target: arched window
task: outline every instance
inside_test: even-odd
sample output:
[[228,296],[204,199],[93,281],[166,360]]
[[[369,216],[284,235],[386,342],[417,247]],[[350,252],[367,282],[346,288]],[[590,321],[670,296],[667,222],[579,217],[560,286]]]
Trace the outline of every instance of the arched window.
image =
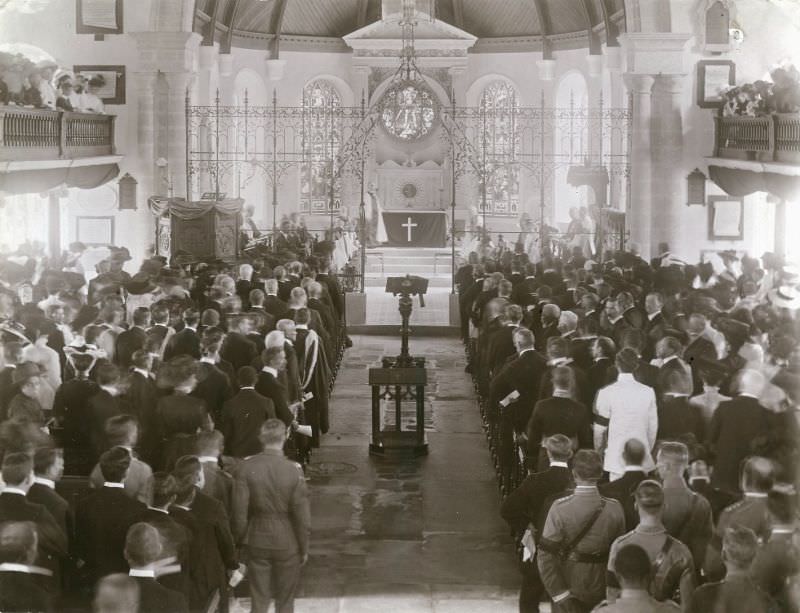
[[330,82],[319,79],[308,84],[303,91],[303,152],[304,160],[301,170],[301,201],[302,209],[313,214],[326,214],[330,212],[331,200],[331,182],[333,176],[333,208],[339,210],[341,203],[341,181],[336,176],[335,159],[340,149],[342,131],[341,98],[337,90]]
[[484,176],[486,181],[485,195],[486,213],[496,215],[517,215],[519,207],[519,166],[517,162],[517,156],[519,149],[519,137],[516,130],[517,114],[519,107],[518,95],[515,87],[502,79],[491,83],[484,89],[479,102],[479,119],[480,123],[478,145],[480,157],[479,164],[486,167],[479,181],[481,209],[483,205]]

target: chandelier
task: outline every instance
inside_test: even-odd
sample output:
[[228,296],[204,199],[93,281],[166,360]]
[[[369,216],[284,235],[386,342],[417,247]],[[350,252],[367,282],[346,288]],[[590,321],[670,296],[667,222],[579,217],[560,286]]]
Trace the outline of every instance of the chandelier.
[[380,102],[381,123],[385,131],[394,138],[406,142],[422,139],[432,133],[439,116],[438,103],[435,96],[427,84],[418,67],[415,45],[415,29],[417,25],[418,12],[416,0],[401,0],[400,25],[402,29],[402,46],[400,56],[400,64]]

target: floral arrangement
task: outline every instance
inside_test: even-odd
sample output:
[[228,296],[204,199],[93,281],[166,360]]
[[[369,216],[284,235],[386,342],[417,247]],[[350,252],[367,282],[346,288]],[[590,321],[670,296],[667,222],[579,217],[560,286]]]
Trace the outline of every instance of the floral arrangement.
[[776,68],[770,72],[771,82],[762,80],[731,87],[722,94],[724,102],[722,109],[722,116],[749,116],[753,117],[769,115],[775,113],[791,113],[800,112],[800,71],[793,65]]

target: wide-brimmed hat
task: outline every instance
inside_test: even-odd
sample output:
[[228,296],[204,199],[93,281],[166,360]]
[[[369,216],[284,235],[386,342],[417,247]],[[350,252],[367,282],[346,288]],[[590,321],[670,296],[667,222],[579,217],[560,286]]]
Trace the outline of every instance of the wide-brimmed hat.
[[773,378],[771,382],[776,386],[782,389],[791,402],[796,405],[800,404],[800,375],[786,370],[780,370]]
[[39,365],[34,362],[27,361],[20,364],[15,368],[13,369],[12,376],[12,385],[21,385],[30,379],[42,375],[42,370]]
[[110,253],[108,259],[112,261],[121,262],[128,261],[132,259],[128,249],[125,247],[118,247],[113,246],[109,247]]
[[714,325],[720,332],[722,332],[728,341],[735,344],[746,342],[750,336],[750,326],[746,323],[730,317],[718,318]]
[[129,294],[136,295],[142,295],[156,291],[158,287],[147,273],[139,272],[132,276],[131,280],[124,284],[124,287]]
[[48,68],[58,69],[58,65],[55,61],[48,59],[43,59],[35,64],[36,68],[40,70]]
[[20,342],[26,345],[30,343],[26,335],[26,328],[22,323],[13,320],[9,320],[0,324],[0,342]]
[[773,289],[768,292],[768,298],[772,305],[778,308],[784,308],[793,310],[800,308],[800,292],[796,287],[788,285],[783,285]]

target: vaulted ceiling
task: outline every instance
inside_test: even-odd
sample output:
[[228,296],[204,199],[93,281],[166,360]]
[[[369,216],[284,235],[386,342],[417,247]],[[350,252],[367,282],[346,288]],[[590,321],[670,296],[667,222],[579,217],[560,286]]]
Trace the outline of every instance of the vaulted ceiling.
[[[603,42],[615,45],[618,34],[624,30],[624,0],[436,0],[436,17],[468,32],[479,39],[473,51],[511,51],[586,47],[597,53]],[[279,43],[282,49],[312,49],[338,51],[348,50],[340,37],[381,19],[381,0],[196,0],[194,30],[202,35],[204,44],[219,42],[222,51],[227,52],[232,47],[266,49]]]

